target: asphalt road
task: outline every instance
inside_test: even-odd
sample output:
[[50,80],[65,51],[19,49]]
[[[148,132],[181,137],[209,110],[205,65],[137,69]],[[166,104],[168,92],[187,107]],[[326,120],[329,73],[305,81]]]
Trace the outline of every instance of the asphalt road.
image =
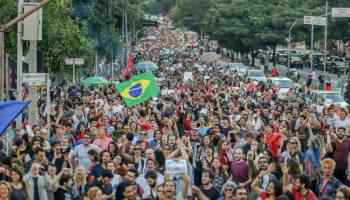
[[[309,68],[304,68],[302,69],[296,69],[299,74],[300,74],[301,80],[302,81],[306,81],[309,73],[310,75],[311,69]],[[345,76],[338,76],[338,75],[327,72],[326,71],[325,78],[326,76],[325,80],[329,80],[333,81],[338,79],[340,78],[344,80],[346,79]],[[277,67],[280,73],[280,75],[285,76],[287,76],[287,74],[289,70],[287,66],[285,65],[283,65],[277,64]],[[317,78],[320,74],[324,75],[323,71],[317,70],[315,70]],[[269,69],[270,71],[273,65],[272,63],[269,63]],[[259,60],[257,60],[257,65],[261,67],[262,67]]]

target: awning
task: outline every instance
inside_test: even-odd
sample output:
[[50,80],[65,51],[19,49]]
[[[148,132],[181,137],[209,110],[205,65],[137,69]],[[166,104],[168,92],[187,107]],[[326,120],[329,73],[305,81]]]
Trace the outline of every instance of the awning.
[[30,103],[30,101],[8,101],[6,102],[0,102],[0,136],[1,136],[14,120]]

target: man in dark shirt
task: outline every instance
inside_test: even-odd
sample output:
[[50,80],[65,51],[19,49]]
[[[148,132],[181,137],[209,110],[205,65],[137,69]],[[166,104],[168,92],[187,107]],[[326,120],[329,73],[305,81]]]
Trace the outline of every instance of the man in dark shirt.
[[202,184],[200,188],[204,195],[211,200],[215,200],[219,198],[220,197],[220,193],[214,187],[212,183],[213,177],[213,175],[211,171],[209,170],[204,170],[202,174],[201,184],[202,182]]

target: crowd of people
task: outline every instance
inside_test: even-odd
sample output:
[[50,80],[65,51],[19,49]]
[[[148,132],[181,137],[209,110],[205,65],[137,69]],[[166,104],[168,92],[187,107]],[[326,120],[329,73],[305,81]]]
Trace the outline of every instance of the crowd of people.
[[[119,200],[123,199],[134,200],[175,200],[187,199],[210,200],[279,200],[350,199],[350,156],[350,122],[349,109],[335,105],[328,106],[307,101],[308,92],[303,87],[291,89],[286,99],[279,99],[277,93],[278,89],[268,84],[254,82],[227,68],[210,64],[203,64],[198,56],[203,48],[185,45],[180,53],[177,48],[179,39],[186,36],[177,36],[171,29],[170,20],[165,20],[155,32],[161,33],[157,37],[168,34],[168,41],[158,39],[152,43],[142,46],[144,52],[137,52],[139,59],[144,59],[147,49],[154,45],[160,50],[171,49],[174,53],[154,57],[160,68],[154,72],[161,90],[161,95],[135,107],[127,107],[113,85],[85,88],[79,85],[59,85],[51,88],[51,99],[55,108],[50,114],[53,124],[48,128],[44,120],[30,125],[25,121],[20,128],[12,127],[10,155],[0,152],[0,200]],[[184,78],[185,72],[191,72],[191,77]],[[45,112],[40,116],[45,120]],[[176,36],[169,35],[172,31]]]

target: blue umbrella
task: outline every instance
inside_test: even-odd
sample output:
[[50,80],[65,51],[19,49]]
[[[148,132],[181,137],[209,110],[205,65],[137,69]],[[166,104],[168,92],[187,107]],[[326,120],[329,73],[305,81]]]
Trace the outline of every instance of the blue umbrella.
[[155,63],[148,61],[144,61],[146,62],[140,62],[135,65],[135,68],[139,71],[152,71],[158,69],[158,67]]

